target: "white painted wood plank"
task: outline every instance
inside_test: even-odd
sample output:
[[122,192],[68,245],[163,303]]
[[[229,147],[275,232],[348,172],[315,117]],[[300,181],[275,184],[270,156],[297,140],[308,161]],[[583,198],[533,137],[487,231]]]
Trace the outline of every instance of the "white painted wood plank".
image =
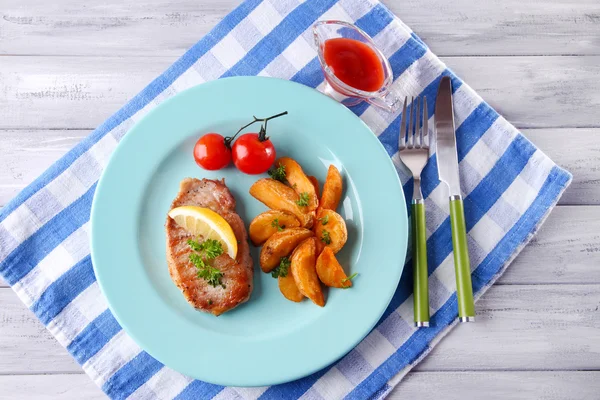
[[14,197],[25,187],[32,182],[57,160],[65,154],[92,131],[68,130],[0,130],[0,206],[4,205]]
[[598,27],[600,20],[600,4],[595,0],[534,0],[522,1],[518,0],[488,1],[456,0],[449,2],[442,0],[413,0],[399,1],[382,1],[429,45],[436,54],[445,55],[530,55],[599,54]]
[[[4,116],[0,121],[0,129],[31,128],[37,129],[60,128],[79,129],[94,128],[115,112],[174,61],[171,57],[116,58],[112,57],[3,57],[0,69],[0,114]],[[445,62],[510,121],[520,128],[553,127],[600,127],[600,116],[596,111],[600,106],[600,56],[587,57],[474,57],[442,58]]]
[[[561,400],[566,399],[595,400],[600,389],[600,371],[522,371],[518,372],[506,371],[482,372],[461,371],[457,372],[412,372],[388,395],[387,399],[394,400],[398,399],[427,400],[435,398],[454,400],[477,399],[483,396],[488,400],[528,400],[532,399],[545,400]],[[57,375],[34,375],[0,376],[1,398],[16,400],[36,399],[41,400],[61,398],[61,400],[102,399],[106,398],[99,388],[84,374],[59,374]]]
[[[600,207],[594,206],[558,206],[553,211],[541,229],[528,245],[512,263],[497,283],[503,285],[579,284],[600,283],[600,250],[600,233],[597,228],[600,224]],[[7,287],[6,283],[0,277],[0,287]]]
[[[124,2],[113,0],[88,2],[84,8],[78,0],[63,0],[59,2],[48,2],[37,0],[5,0],[0,11],[0,54],[129,55],[180,55],[198,40],[239,3],[234,0],[204,1],[184,0],[147,0],[136,2]],[[596,34],[600,17],[600,6],[596,0],[536,0],[524,2],[519,0],[473,2],[469,0],[457,0],[449,4],[443,0],[405,1],[383,0],[385,4],[428,43],[440,55],[499,55],[600,54],[600,43]]]
[[38,0],[4,0],[0,14],[0,54],[38,54],[53,55],[57,54],[82,55],[150,55],[155,54],[179,56],[215,26],[222,18],[240,3],[235,0],[204,1],[184,0],[165,1],[161,0],[126,1],[112,0],[87,2],[84,7],[76,0],[63,0],[51,3]]
[[600,204],[600,129],[574,129],[570,128],[562,129],[523,129],[522,133],[553,160],[573,174],[573,181],[560,200],[560,204],[567,205],[581,205]]
[[[92,131],[89,130],[0,130],[0,207],[4,205],[64,154]],[[526,129],[522,132],[537,146],[558,164],[572,172],[574,176],[573,182],[564,194],[559,203],[563,205],[600,205],[600,168],[595,167],[600,164],[600,128],[591,129]],[[569,151],[564,151],[566,139],[568,142]]]
[[28,309],[24,305],[13,291],[7,288],[0,288],[0,375],[11,374],[54,373],[79,373],[83,370],[37,319],[33,313]]
[[537,234],[507,269],[503,276],[498,280],[497,284],[553,284],[582,283],[600,283],[600,232],[598,228],[600,224],[600,207],[578,206],[558,206],[553,211]]
[[473,399],[500,400],[510,399],[515,400],[563,400],[567,399],[590,400],[596,400],[600,391],[600,371],[535,371],[512,372],[504,371],[482,372],[459,372],[417,372],[411,373],[388,395],[387,400],[403,400],[410,399],[414,400],[429,399],[460,400]]
[[582,285],[536,285],[530,286],[494,285],[476,304],[477,322],[470,324],[461,324],[435,347],[425,360],[416,367],[417,371],[463,370],[600,370],[600,285]]
[[[521,286],[499,285],[493,286],[476,305],[479,322],[459,326],[439,344],[425,360],[417,367],[419,371],[510,369],[521,370],[533,370],[600,369],[600,285],[525,285]],[[11,290],[5,288],[0,290],[0,350],[0,374],[79,372],[80,368],[25,307]]]
[[600,114],[596,111],[600,106],[600,82],[597,78],[600,74],[600,57],[470,57],[448,58],[442,57],[443,61],[497,111],[518,128],[587,127],[600,127]]
[[107,397],[93,382],[86,374],[53,374],[51,375],[18,375],[0,376],[0,399],[21,400],[53,400],[57,399],[66,400],[97,400],[106,399]]
[[69,129],[84,128],[95,128],[114,113],[168,67],[176,59],[161,57],[137,58],[59,57],[3,57],[0,67],[0,113],[3,117],[0,128],[65,128]]
[[[566,399],[595,400],[600,388],[600,371],[528,371],[514,372],[504,371],[484,372],[461,371],[457,372],[412,372],[388,395],[387,400],[405,399],[422,400],[437,398],[448,400],[460,400],[480,398],[484,395],[487,400],[528,400],[532,399],[545,400],[561,400]],[[0,376],[0,387],[2,387],[2,398],[14,400],[36,399],[43,400],[60,398],[61,400],[102,399],[107,398],[86,375],[79,374],[37,375]]]

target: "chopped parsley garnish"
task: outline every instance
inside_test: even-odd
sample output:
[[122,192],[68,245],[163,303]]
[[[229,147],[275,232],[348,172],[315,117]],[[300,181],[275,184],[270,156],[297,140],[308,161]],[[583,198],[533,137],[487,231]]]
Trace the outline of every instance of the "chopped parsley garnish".
[[278,231],[284,231],[282,230],[286,227],[284,226],[279,225],[279,222],[277,218],[273,220],[271,224],[272,227],[277,228]]
[[269,170],[268,173],[271,178],[285,183],[286,179],[285,165],[280,165],[277,167],[275,167]]
[[213,303],[212,299],[209,299],[208,304],[208,305],[212,305]]
[[212,239],[208,239],[202,243],[203,249],[205,254],[207,258],[212,259],[213,259],[223,254],[223,250],[222,245],[218,240]]
[[345,289],[349,288],[350,286],[343,285],[347,282],[350,281],[358,275],[358,273],[355,273],[350,276],[341,280],[342,287]]
[[288,275],[289,268],[291,265],[291,260],[287,257],[282,257],[280,261],[280,263],[271,273],[272,278],[285,277]]
[[327,225],[327,224],[329,220],[329,215],[327,214],[323,217],[318,219],[321,221],[322,225]]
[[309,194],[306,192],[304,192],[300,194],[300,196],[299,200],[296,201],[296,204],[300,206],[308,206],[310,197],[309,198]]
[[218,240],[208,239],[201,243],[190,239],[187,243],[193,251],[188,257],[197,269],[197,277],[206,280],[211,286],[215,287],[219,285],[225,288],[225,287],[222,283],[222,279],[224,275],[219,269],[208,264],[207,261],[215,258],[224,253],[221,243]]
[[202,245],[198,242],[191,239],[190,238],[187,242],[190,247],[193,251],[201,252],[203,250]]
[[326,244],[329,245],[331,242],[331,240],[329,232],[327,230],[323,230],[322,233],[321,241]]

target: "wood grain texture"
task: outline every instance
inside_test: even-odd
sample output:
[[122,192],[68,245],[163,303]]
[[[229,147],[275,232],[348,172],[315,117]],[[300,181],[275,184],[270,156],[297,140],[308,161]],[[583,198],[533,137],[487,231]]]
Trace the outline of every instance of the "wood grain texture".
[[[438,398],[448,400],[478,399],[484,396],[486,400],[532,400],[561,400],[565,399],[596,400],[600,387],[600,371],[527,371],[511,372],[505,371],[483,372],[460,371],[451,373],[443,372],[412,372],[387,396],[388,400],[421,400]],[[0,385],[3,389],[0,395],[0,399],[21,400],[35,399],[40,400],[60,399],[65,400],[98,400],[107,398],[85,374],[54,374],[43,375],[0,376]]]
[[[197,41],[240,2],[233,0],[203,1],[183,0],[145,0],[137,2],[112,0],[81,3],[76,0],[62,0],[58,2],[48,2],[37,0],[4,0],[0,12],[0,54],[37,55],[114,55],[137,56],[157,54],[178,56]],[[469,0],[457,0],[450,3],[438,0],[413,0],[403,1],[383,0],[387,6],[426,41],[438,55],[523,55],[600,54],[600,44],[597,33],[600,22],[600,6],[596,0],[540,0],[526,1],[514,0],[473,2]]]
[[538,147],[548,155],[552,160],[572,173],[574,179],[561,198],[559,204],[566,205],[600,205],[600,129],[585,129],[580,128],[552,129],[541,128],[543,129],[525,129],[521,132]]
[[66,130],[0,130],[0,142],[2,146],[0,153],[0,208],[19,193],[22,189],[33,181],[57,160],[65,154],[92,131]]
[[208,32],[228,13],[239,4],[239,0],[197,1],[189,0],[175,0],[171,1],[157,0],[130,1],[108,0],[82,3],[76,0],[63,0],[51,3],[38,0],[4,0],[0,12],[0,54],[51,55],[112,55],[129,56],[158,54],[176,56],[180,55]]
[[600,74],[600,57],[556,57],[479,57],[441,58],[447,65],[497,111],[518,128],[587,127],[600,127],[600,114],[595,111],[600,107],[600,82],[597,78]]
[[[501,278],[497,281],[496,285],[533,285],[556,284],[600,284],[600,233],[597,228],[600,224],[600,207],[594,206],[557,206],[537,234],[512,263]],[[0,287],[7,287],[6,283],[0,277]]]
[[461,371],[452,373],[436,372],[411,372],[395,389],[387,398],[388,400],[425,399],[466,400],[475,399],[498,400],[562,400],[566,399],[589,400],[596,400],[600,391],[600,371],[560,371],[512,372],[504,371],[482,372],[465,372]]
[[[0,129],[28,128],[33,129],[93,129],[115,112],[172,63],[176,57],[139,57],[135,58],[42,56],[38,57],[3,57],[0,66],[0,114],[4,116],[0,121]],[[600,114],[596,111],[600,106],[600,56],[583,57],[468,57],[441,58],[485,99],[518,128],[561,127],[600,127]]]
[[54,400],[58,399],[63,400],[96,400],[107,399],[107,397],[92,381],[86,374],[63,374],[41,375],[18,375],[0,376],[0,399],[11,400]]
[[5,288],[0,288],[0,375],[7,374],[56,373],[78,373],[82,371],[80,367],[75,361],[37,319],[33,313],[25,306],[11,289]]
[[[91,130],[40,130],[34,129],[0,130],[0,142],[2,146],[0,161],[0,207],[4,205],[53,163],[91,132]],[[600,139],[600,128],[578,129],[564,128],[566,129],[524,129],[522,133],[557,163],[573,173],[573,182],[558,203],[562,205],[600,205]],[[566,141],[568,141],[569,151],[564,150]]]
[[444,338],[414,370],[421,371],[491,370],[600,370],[600,284],[581,285],[531,285],[517,286],[495,285],[476,303],[477,323],[458,325],[452,333]]
[[[495,285],[476,304],[478,322],[466,325],[460,325],[437,346],[424,361],[417,366],[417,371],[494,370],[502,369],[535,370],[600,369],[600,285]],[[61,373],[73,373],[81,370],[66,351],[56,342],[10,289],[2,288],[0,292],[0,340],[0,374]]]
[[[78,1],[2,0],[0,16],[0,207],[91,130],[120,108],[235,7],[237,0],[204,0]],[[599,369],[600,233],[600,207],[558,206],[543,227],[494,287],[477,303],[479,322],[457,328],[435,348],[431,355],[393,391],[389,398],[496,399],[597,399],[599,371],[533,371],[540,370]],[[382,0],[460,76],[557,163],[574,172],[574,181],[561,200],[562,205],[600,205],[600,113],[600,94],[600,3],[596,0],[509,0],[497,1]],[[101,392],[57,342],[0,279],[0,399],[61,398],[65,399],[104,398]]]
[[399,1],[382,1],[429,45],[436,54],[441,55],[563,55],[600,54],[600,39],[598,33],[600,21],[600,3],[595,0],[533,0],[523,1],[517,0],[487,1],[455,0],[451,2],[440,0],[413,0]]
[[600,207],[580,206],[559,206],[554,209],[538,233],[524,249],[508,268],[503,276],[498,280],[497,284],[577,284],[600,283],[600,229]]

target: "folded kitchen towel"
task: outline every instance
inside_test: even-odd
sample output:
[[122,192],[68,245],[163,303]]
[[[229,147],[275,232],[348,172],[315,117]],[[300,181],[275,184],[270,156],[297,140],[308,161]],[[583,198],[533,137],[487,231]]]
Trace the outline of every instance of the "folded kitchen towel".
[[[375,329],[353,350],[332,366],[297,381],[271,387],[253,388],[222,387],[191,379],[162,365],[137,346],[114,319],[98,287],[91,264],[88,238],[90,208],[97,181],[110,155],[131,126],[162,101],[187,88],[217,78],[238,75],[262,75],[292,80],[315,88],[324,85],[310,26],[318,19],[335,19],[353,22],[371,35],[390,61],[394,74],[394,88],[400,96],[427,95],[431,117],[440,77],[450,76],[453,82],[458,148],[474,289],[479,298],[531,238],[569,183],[572,177],[543,154],[446,67],[411,30],[376,0],[247,0],[224,18],[218,25],[153,82],[3,208],[0,215],[0,274],[99,386],[112,398],[269,399],[292,399],[383,398],[433,346],[456,323],[457,311],[447,191],[437,178],[435,154],[431,158],[423,176],[423,191],[426,198],[430,278],[431,328],[416,330],[412,321],[412,268],[406,268],[395,296]],[[363,103],[352,109],[378,136],[397,168],[408,199],[412,194],[412,183],[399,161],[397,150],[400,115],[387,113]]]

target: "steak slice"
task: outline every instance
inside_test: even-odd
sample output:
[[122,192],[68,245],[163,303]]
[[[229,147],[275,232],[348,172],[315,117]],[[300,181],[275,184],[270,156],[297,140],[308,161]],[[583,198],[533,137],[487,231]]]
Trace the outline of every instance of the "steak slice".
[[243,221],[235,211],[235,200],[223,180],[219,181],[206,179],[185,178],[180,184],[180,191],[172,202],[171,209],[181,206],[196,206],[208,208],[222,216],[230,224],[238,242],[238,251],[235,261],[227,254],[223,254],[214,259],[213,266],[219,269],[223,274],[222,282],[225,287],[219,286],[214,287],[202,278],[197,277],[197,269],[188,258],[192,251],[187,242],[190,238],[201,241],[205,239],[195,237],[182,228],[171,218],[167,215],[166,232],[167,260],[170,274],[173,281],[182,292],[186,300],[195,308],[202,311],[211,313],[217,316],[232,309],[248,300],[253,289],[253,261],[250,255],[247,233]]

